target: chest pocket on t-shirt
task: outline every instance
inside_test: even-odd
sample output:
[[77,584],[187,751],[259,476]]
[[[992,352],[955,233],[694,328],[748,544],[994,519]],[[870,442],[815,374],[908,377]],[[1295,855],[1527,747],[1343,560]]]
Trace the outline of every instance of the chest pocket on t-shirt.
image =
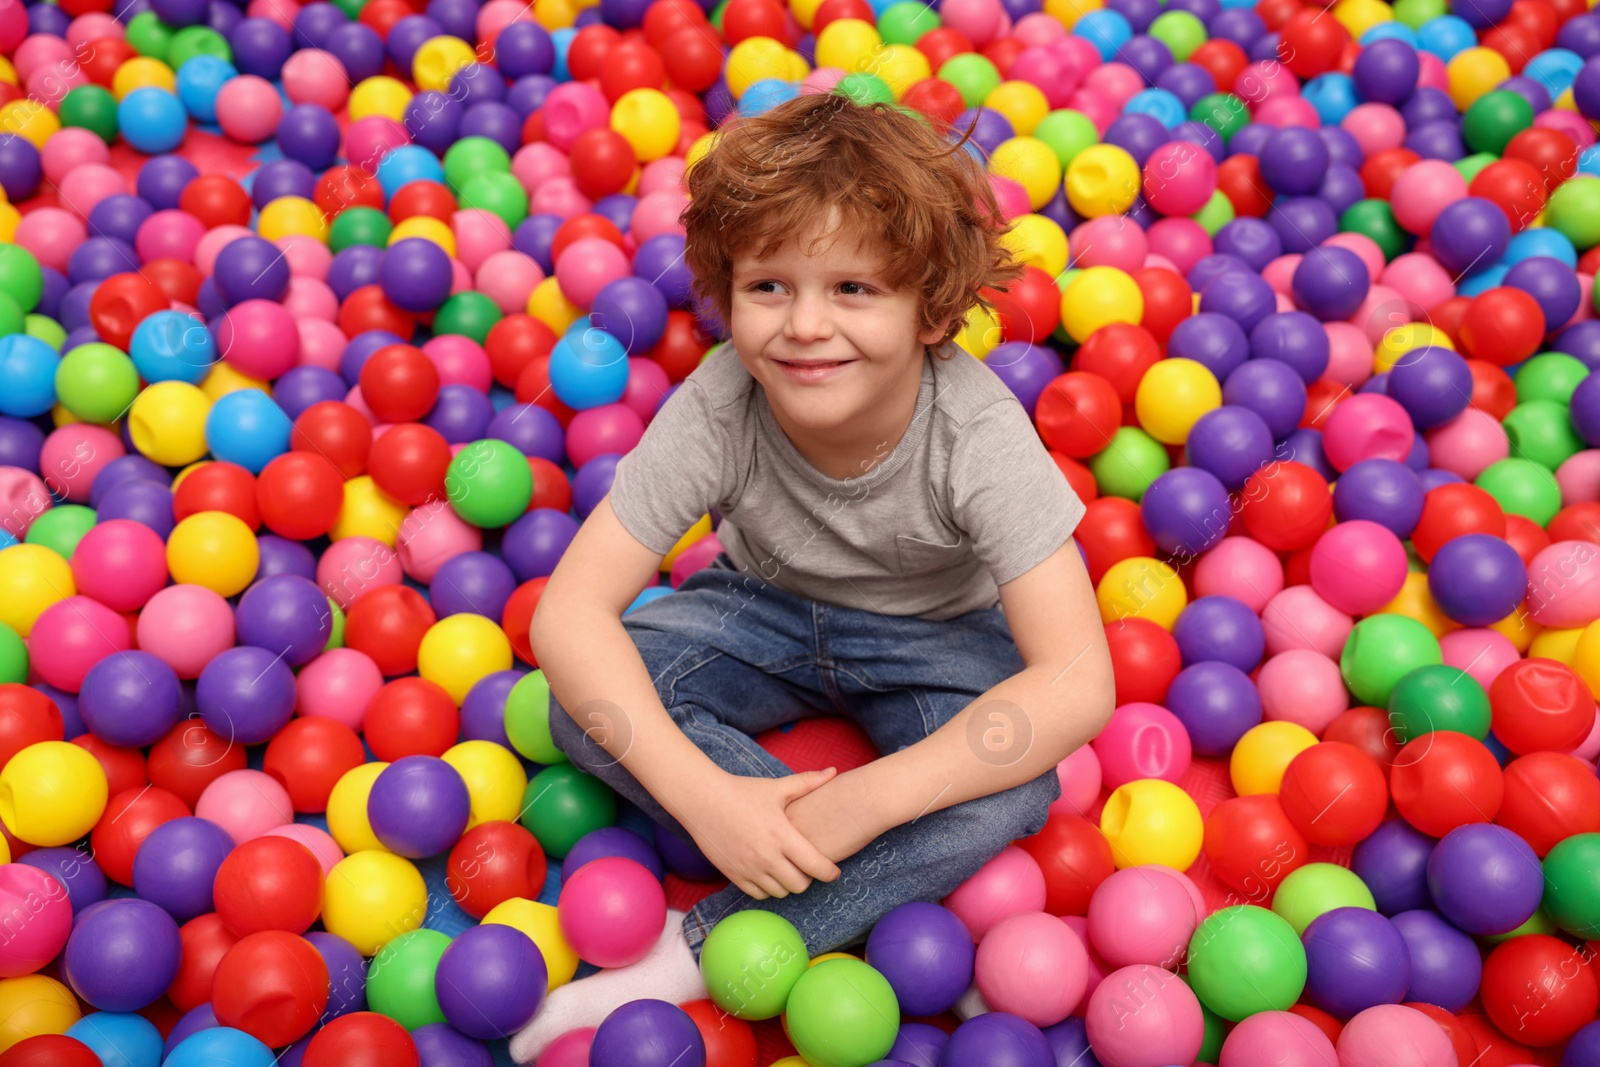
[[947,544],[922,540],[902,533],[895,538],[900,572],[903,575],[919,575],[937,572],[953,565],[967,549],[967,541],[964,535],[956,533],[954,542]]

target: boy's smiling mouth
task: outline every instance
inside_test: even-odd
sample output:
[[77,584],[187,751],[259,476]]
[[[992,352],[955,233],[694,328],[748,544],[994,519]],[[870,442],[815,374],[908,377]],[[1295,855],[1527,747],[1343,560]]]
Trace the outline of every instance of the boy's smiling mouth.
[[789,379],[801,384],[817,384],[828,380],[856,361],[852,359],[839,361],[794,361],[774,360]]

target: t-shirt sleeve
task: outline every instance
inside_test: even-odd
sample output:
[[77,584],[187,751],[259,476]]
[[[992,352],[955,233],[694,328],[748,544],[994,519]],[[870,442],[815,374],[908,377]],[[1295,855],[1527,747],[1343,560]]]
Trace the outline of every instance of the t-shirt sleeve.
[[1086,511],[1084,505],[1049,454],[1021,404],[1009,398],[989,405],[961,427],[950,462],[952,520],[973,540],[973,550],[988,565],[997,586],[1021,576],[1053,554],[1068,539]]
[[688,378],[660,407],[637,445],[617,463],[609,493],[612,507],[623,527],[645,547],[665,555],[708,510],[726,496],[728,461],[725,429],[721,426],[703,388]]

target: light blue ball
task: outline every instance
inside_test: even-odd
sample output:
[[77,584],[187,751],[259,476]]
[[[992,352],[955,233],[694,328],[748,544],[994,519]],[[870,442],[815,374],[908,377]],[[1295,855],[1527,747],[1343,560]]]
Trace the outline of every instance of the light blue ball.
[[1545,51],[1533,57],[1524,68],[1523,75],[1532,79],[1544,87],[1553,99],[1572,86],[1584,60],[1573,51],[1557,48]]
[[629,375],[629,366],[626,350],[622,343],[604,330],[591,325],[585,316],[574,323],[552,349],[549,367],[550,384],[558,399],[570,407],[581,410],[617,402],[625,392]]
[[273,1067],[275,1060],[272,1050],[255,1038],[239,1030],[229,1027],[217,1027],[200,1031],[183,1041],[166,1060],[163,1067]]
[[176,73],[176,86],[178,97],[187,111],[196,121],[208,124],[216,124],[216,97],[223,85],[239,73],[230,63],[216,56],[203,54],[195,56],[184,63]]
[[1133,35],[1131,25],[1125,16],[1111,9],[1098,9],[1083,15],[1074,26],[1072,33],[1088,40],[1097,48],[1103,60],[1110,62],[1119,49],[1130,40]]
[[1429,20],[1416,30],[1418,47],[1437,56],[1446,63],[1458,53],[1476,44],[1476,34],[1471,25],[1458,16],[1444,15]]
[[164,154],[173,151],[183,142],[188,130],[189,117],[178,97],[165,89],[144,86],[131,92],[118,105],[117,117],[119,132],[132,147],[148,155]]
[[56,401],[55,378],[60,359],[58,353],[46,342],[26,334],[17,334],[0,338],[0,414],[21,418],[31,418],[49,412]]
[[414,181],[444,182],[444,171],[440,159],[427,149],[417,145],[403,145],[387,153],[378,163],[376,174],[387,200],[393,197],[400,188]]
[[1336,125],[1360,103],[1351,76],[1338,72],[1330,72],[1314,77],[1303,86],[1302,95],[1316,110],[1322,123],[1326,125]]
[[555,52],[555,61],[549,75],[557,82],[571,81],[570,69],[568,65],[568,55],[571,44],[578,31],[578,27],[567,27],[550,31],[549,35]]
[[255,474],[259,473],[269,461],[289,450],[292,421],[274,400],[258,389],[244,389],[227,394],[214,403],[206,420],[205,436],[209,450],[216,459],[237,464]]
[[1509,266],[1530,258],[1542,257],[1556,259],[1575,269],[1578,261],[1578,255],[1571,241],[1559,231],[1543,227],[1526,230],[1513,236],[1501,261]]
[[1480,272],[1470,275],[1457,283],[1457,296],[1474,297],[1490,289],[1500,286],[1509,268],[1499,263]]
[[16,537],[12,535],[9,531],[0,530],[0,550],[10,547],[19,543]]
[[1363,48],[1383,39],[1394,39],[1402,41],[1415,49],[1417,45],[1417,36],[1415,31],[1403,22],[1391,21],[1376,25],[1363,34],[1359,42]]
[[774,78],[762,78],[751,84],[741,96],[737,105],[739,113],[742,117],[751,117],[761,114],[777,105],[796,98],[799,92],[799,87],[796,83]]
[[1583,149],[1578,158],[1577,169],[1579,174],[1594,176],[1600,176],[1600,143]]
[[85,1016],[66,1031],[66,1036],[74,1038],[86,1045],[99,1056],[105,1067],[160,1067],[163,1044],[159,1029],[138,1014],[96,1012]]
[[215,339],[205,323],[192,316],[173,310],[155,312],[142,321],[132,335],[129,354],[141,377],[148,383],[175,381],[197,384],[205,378],[217,360],[217,349]]
[[1168,90],[1157,88],[1143,90],[1132,97],[1123,108],[1123,114],[1146,114],[1156,119],[1167,129],[1172,130],[1187,119],[1187,112],[1179,98]]

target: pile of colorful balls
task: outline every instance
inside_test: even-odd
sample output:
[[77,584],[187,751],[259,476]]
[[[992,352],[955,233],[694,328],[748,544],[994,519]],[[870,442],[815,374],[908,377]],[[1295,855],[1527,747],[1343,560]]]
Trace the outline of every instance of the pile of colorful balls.
[[[484,1067],[558,985],[643,958],[666,916],[716,888],[717,868],[568,763],[549,736],[549,691],[527,641],[543,583],[663,401],[713,344],[683,267],[684,173],[726,126],[803,93],[836,92],[918,114],[984,162],[1026,276],[971,315],[958,341],[1013,389],[1089,512],[1078,530],[1116,666],[1118,710],[1105,732],[1059,767],[1064,793],[1041,834],[1013,843],[947,899],[889,911],[860,950],[811,960],[792,925],[757,909],[729,916],[705,943],[706,1001],[635,1001],[544,1052],[542,1067],[1171,1067],[1600,1067],[1600,374],[1600,147],[1600,17],[1575,0],[849,0],[128,0],[0,3],[0,1067]],[[797,770],[872,758],[836,719],[761,737]],[[710,514],[683,537],[636,605],[669,593],[719,550]],[[951,1009],[974,982],[991,1011],[960,1021]]]

